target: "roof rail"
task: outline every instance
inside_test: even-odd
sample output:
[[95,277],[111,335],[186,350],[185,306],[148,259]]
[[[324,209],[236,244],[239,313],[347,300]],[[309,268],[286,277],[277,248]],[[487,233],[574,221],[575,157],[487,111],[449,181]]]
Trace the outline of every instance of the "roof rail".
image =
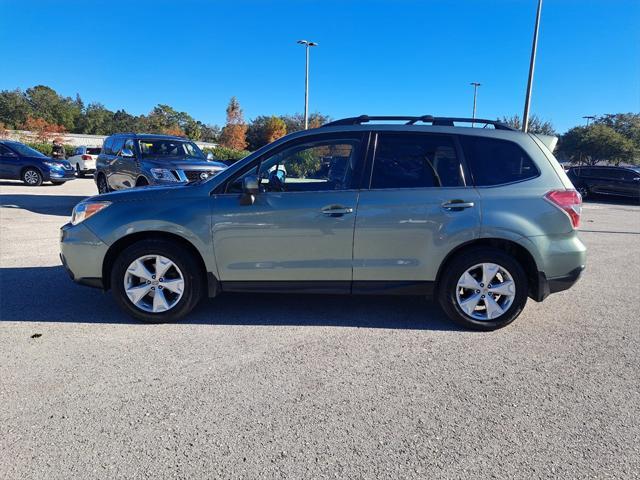
[[333,121],[323,125],[323,127],[346,125],[358,125],[372,121],[406,121],[405,125],[413,125],[418,122],[430,123],[434,126],[455,126],[454,123],[468,123],[485,125],[492,125],[495,129],[506,130],[517,130],[497,120],[465,118],[467,117],[434,117],[430,115],[416,116],[374,116],[363,115],[356,117],[350,117]]

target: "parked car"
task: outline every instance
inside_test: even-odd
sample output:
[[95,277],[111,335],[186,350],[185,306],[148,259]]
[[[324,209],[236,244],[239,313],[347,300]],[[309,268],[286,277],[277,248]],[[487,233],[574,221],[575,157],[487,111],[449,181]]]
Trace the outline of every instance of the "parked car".
[[584,199],[593,194],[613,195],[618,196],[631,197],[640,199],[640,167],[593,166],[578,166],[569,168],[567,174],[570,179]]
[[225,164],[211,160],[212,156],[207,157],[195,143],[180,137],[144,134],[120,133],[106,138],[101,152],[97,159],[95,177],[99,193],[107,193],[114,190],[120,190],[139,186],[184,183],[203,180],[215,175],[227,168]]
[[[90,198],[75,206],[71,221],[61,228],[61,259],[74,280],[82,284],[112,290],[117,303],[132,316],[147,322],[174,321],[186,315],[205,294],[213,298],[222,291],[421,295],[434,296],[451,319],[469,328],[489,330],[505,326],[520,315],[529,297],[540,302],[550,294],[572,287],[585,267],[586,248],[577,236],[582,200],[549,149],[535,135],[524,133],[492,120],[473,120],[494,128],[462,128],[454,125],[472,120],[429,117],[361,117],[340,120],[316,129],[290,134],[260,149],[214,177],[186,185],[117,192]],[[370,121],[405,120],[402,125]]]
[[96,147],[80,146],[75,149],[72,156],[68,158],[69,163],[74,167],[77,177],[82,177],[87,174],[91,174],[95,172],[97,158],[101,151],[101,147]]
[[44,181],[49,181],[55,185],[60,185],[69,180],[74,179],[74,171],[68,161],[53,159],[30,147],[22,143],[8,140],[0,140],[0,179],[8,179],[21,180],[26,184],[30,186],[40,186]]

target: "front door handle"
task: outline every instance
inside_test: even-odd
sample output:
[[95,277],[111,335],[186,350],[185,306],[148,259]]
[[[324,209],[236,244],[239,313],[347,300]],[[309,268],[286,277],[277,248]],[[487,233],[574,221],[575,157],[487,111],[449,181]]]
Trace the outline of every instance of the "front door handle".
[[332,216],[341,216],[347,214],[353,213],[353,208],[349,207],[345,207],[340,205],[331,205],[321,209],[321,213],[325,215]]
[[474,207],[474,202],[466,202],[462,200],[451,200],[449,201],[443,202],[441,206],[446,210],[456,211],[460,211],[464,209]]

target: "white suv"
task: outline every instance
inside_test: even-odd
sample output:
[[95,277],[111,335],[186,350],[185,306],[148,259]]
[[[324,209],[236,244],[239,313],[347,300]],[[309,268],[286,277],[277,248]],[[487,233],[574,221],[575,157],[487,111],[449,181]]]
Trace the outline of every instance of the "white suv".
[[101,147],[96,147],[80,146],[75,149],[73,154],[74,155],[68,158],[69,163],[75,168],[77,177],[81,177],[87,174],[95,172],[96,166],[96,160],[101,151]]

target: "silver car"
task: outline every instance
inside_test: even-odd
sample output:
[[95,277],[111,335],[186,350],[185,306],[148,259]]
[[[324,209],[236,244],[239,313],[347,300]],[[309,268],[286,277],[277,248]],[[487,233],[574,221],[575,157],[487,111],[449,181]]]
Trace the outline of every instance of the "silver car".
[[112,291],[116,302],[130,315],[147,322],[170,322],[187,315],[203,296],[214,297],[227,291],[413,295],[434,296],[451,319],[472,329],[491,330],[510,324],[522,311],[529,297],[540,302],[550,294],[573,286],[585,267],[585,248],[577,234],[581,211],[581,198],[542,139],[489,120],[475,120],[476,128],[456,126],[471,119],[431,117],[360,117],[343,119],[312,130],[291,134],[257,151],[212,178],[191,184],[121,191],[89,198],[76,206],[71,221],[61,228],[61,259],[74,281]]

